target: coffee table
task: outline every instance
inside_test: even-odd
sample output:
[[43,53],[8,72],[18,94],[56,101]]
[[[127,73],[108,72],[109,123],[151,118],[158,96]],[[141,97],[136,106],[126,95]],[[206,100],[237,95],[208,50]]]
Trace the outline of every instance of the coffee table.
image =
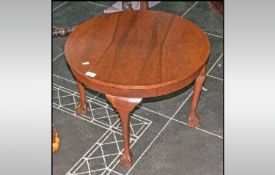
[[195,24],[184,18],[167,13],[158,11],[146,10],[138,11],[126,11],[109,14],[105,14],[86,21],[77,27],[68,38],[65,45],[65,55],[72,72],[76,79],[78,88],[80,95],[80,101],[75,111],[79,115],[85,114],[87,110],[84,85],[94,90],[104,94],[119,114],[122,126],[124,142],[124,151],[120,160],[123,165],[130,166],[132,161],[132,155],[129,143],[129,114],[144,98],[161,96],[175,92],[183,88],[195,80],[195,83],[191,107],[189,114],[189,127],[199,127],[199,118],[196,112],[196,108],[202,87],[205,80],[206,72],[206,65],[210,50],[209,40],[202,30]]

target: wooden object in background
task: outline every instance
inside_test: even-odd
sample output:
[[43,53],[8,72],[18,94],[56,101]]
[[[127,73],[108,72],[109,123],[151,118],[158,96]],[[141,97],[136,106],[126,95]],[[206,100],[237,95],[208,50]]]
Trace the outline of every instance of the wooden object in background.
[[58,37],[59,36],[64,37],[68,35],[72,32],[73,32],[76,27],[77,26],[72,26],[74,27],[69,27],[55,28],[53,30],[53,37]]
[[[132,161],[131,151],[129,145],[129,129],[128,114],[140,102],[142,98],[153,97],[169,94],[177,91],[183,88],[195,80],[195,86],[194,93],[189,115],[189,127],[195,127],[199,126],[199,118],[195,111],[198,102],[201,89],[205,78],[206,66],[210,50],[209,40],[203,31],[196,25],[183,17],[176,16],[165,12],[146,10],[138,11],[126,11],[98,16],[85,22],[76,28],[75,30],[68,38],[65,45],[65,53],[66,59],[74,75],[78,82],[90,88],[106,95],[107,98],[119,112],[123,128],[124,142],[124,153],[121,160],[123,164],[129,166]],[[80,103],[85,103],[85,96],[80,86]]]
[[140,1],[140,10],[148,10],[149,9],[149,5],[148,1]]
[[53,128],[52,133],[53,134],[52,137],[53,141],[51,142],[53,143],[52,148],[52,152],[54,153],[59,150],[60,144],[60,139],[58,134],[55,128]]
[[125,10],[134,10],[132,8],[131,1],[122,1],[122,9]]
[[218,11],[220,15],[222,15],[223,18],[224,14],[224,2],[222,1],[210,1],[211,5]]
[[[131,1],[122,1],[122,9],[125,10],[133,10],[132,6]],[[149,2],[147,1],[140,1],[140,10],[148,10],[149,8]]]

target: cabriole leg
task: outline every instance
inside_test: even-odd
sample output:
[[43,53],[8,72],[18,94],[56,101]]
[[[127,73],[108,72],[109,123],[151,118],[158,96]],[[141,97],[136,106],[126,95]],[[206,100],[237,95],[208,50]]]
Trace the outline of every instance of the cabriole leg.
[[85,90],[83,84],[79,82],[77,82],[77,84],[80,96],[80,101],[77,106],[76,109],[76,114],[80,116],[85,115],[87,111],[86,98],[85,94]]
[[130,139],[129,120],[129,113],[141,102],[142,98],[132,98],[118,97],[110,95],[106,95],[106,97],[112,104],[114,108],[116,108],[119,113],[120,118],[121,122],[123,135],[124,141],[124,151],[122,156],[120,160],[120,163],[125,166],[130,167],[132,162],[132,153],[130,147]]
[[199,117],[196,112],[196,109],[200,95],[202,88],[203,85],[205,81],[206,75],[206,64],[202,69],[198,77],[196,78],[195,83],[194,92],[193,94],[191,106],[189,114],[189,127],[199,127],[200,123]]

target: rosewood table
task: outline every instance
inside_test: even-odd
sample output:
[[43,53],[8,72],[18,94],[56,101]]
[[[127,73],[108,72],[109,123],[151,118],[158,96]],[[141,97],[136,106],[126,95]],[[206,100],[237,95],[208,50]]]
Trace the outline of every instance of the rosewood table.
[[202,30],[195,24],[184,18],[167,13],[158,11],[146,10],[139,11],[126,11],[102,15],[86,21],[80,25],[71,33],[66,42],[65,47],[65,55],[72,72],[76,79],[78,88],[80,95],[80,101],[76,109],[77,115],[84,115],[87,110],[84,85],[94,90],[104,94],[119,114],[122,126],[124,142],[124,152],[120,160],[123,165],[130,166],[132,161],[132,155],[129,143],[129,113],[141,102],[143,98],[159,96],[175,92],[183,88],[195,80],[194,90],[191,107],[189,114],[189,127],[199,127],[199,118],[196,112],[196,108],[202,87],[205,80],[206,72],[206,65],[210,50],[209,40]]

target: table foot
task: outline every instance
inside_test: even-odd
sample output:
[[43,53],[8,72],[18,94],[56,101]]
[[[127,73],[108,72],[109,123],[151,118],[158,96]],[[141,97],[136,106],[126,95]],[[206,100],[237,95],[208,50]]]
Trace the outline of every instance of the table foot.
[[193,94],[191,106],[189,114],[189,127],[196,127],[200,126],[200,122],[199,117],[196,112],[196,109],[200,95],[202,88],[203,85],[205,81],[206,75],[206,65],[204,65],[198,77],[196,78],[195,83],[194,92]]
[[75,110],[76,110],[76,114],[79,116],[85,115],[87,112],[86,105],[81,105],[83,104],[79,103],[78,104]]
[[200,121],[198,115],[195,113],[191,113],[193,114],[189,114],[189,127],[193,128],[201,126],[200,125]]
[[130,167],[131,167],[132,162],[132,158],[133,156],[131,151],[127,153],[125,151],[120,159],[120,164],[124,166],[129,168]]
[[87,111],[86,99],[84,86],[81,84],[83,83],[77,82],[77,84],[80,96],[80,101],[77,106],[76,109],[76,114],[80,116],[84,115],[88,112]]
[[106,98],[111,102],[114,108],[116,108],[119,113],[120,121],[121,119],[122,130],[124,141],[124,150],[123,155],[120,160],[120,163],[125,166],[128,167],[130,167],[132,162],[132,153],[130,148],[130,144],[129,140],[130,140],[129,120],[129,113],[141,102],[142,98],[134,98],[118,97],[106,94]]

